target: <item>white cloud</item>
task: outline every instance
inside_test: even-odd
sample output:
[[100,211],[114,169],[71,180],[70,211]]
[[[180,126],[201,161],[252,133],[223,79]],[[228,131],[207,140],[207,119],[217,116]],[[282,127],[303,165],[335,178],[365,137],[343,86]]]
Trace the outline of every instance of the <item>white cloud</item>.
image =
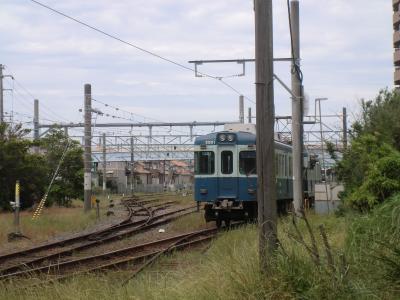
[[[94,95],[121,107],[130,107],[132,101],[136,101],[144,114],[166,120],[236,119],[237,95],[215,80],[194,77],[193,73],[175,66],[108,38],[59,16],[27,1],[3,0],[0,15],[0,51],[1,63],[8,65],[16,77],[38,97],[42,102],[69,119],[77,119],[81,117],[77,111],[82,105],[84,83],[92,83]],[[108,0],[66,1],[42,0],[47,4],[87,22],[110,33],[186,65],[188,60],[254,57],[254,25],[252,0],[184,0],[128,0],[112,1]],[[372,98],[380,88],[392,85],[392,46],[391,3],[385,1],[337,0],[333,1],[301,0],[301,51],[305,85],[311,97],[326,96],[331,99],[326,103],[327,109],[339,111],[343,105],[355,105],[359,98]],[[290,52],[287,13],[285,1],[274,1],[274,36],[276,57],[287,57]],[[226,80],[254,100],[254,66],[248,63],[245,77]],[[202,65],[200,70],[217,75],[228,75],[240,72],[240,65]],[[290,102],[288,94],[276,84],[276,109],[279,114],[290,114]],[[278,63],[275,70],[289,85],[290,79],[288,63]],[[16,100],[13,108],[27,109]],[[6,108],[10,110],[10,99],[6,98]],[[246,105],[255,106],[247,101]]]

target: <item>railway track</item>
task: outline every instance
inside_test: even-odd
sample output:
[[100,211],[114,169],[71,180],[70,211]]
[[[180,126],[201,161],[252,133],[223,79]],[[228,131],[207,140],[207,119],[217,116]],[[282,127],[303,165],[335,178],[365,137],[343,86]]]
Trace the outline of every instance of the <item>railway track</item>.
[[[68,239],[48,243],[0,256],[0,263],[1,265],[0,274],[5,275],[15,272],[28,269],[36,268],[44,262],[51,263],[55,261],[58,262],[64,258],[80,251],[122,239],[172,221],[180,217],[194,212],[194,206],[188,207],[157,213],[168,208],[174,203],[173,201],[161,203],[157,203],[149,207],[138,201],[129,201],[124,203],[128,210],[128,217],[119,223],[104,229],[91,233],[79,235]],[[132,220],[133,216],[144,211],[144,215],[138,215],[142,218],[136,221]]]
[[204,229],[190,232],[163,239],[132,246],[92,256],[74,259],[67,261],[47,264],[39,267],[13,272],[0,276],[0,280],[11,279],[17,277],[30,277],[39,276],[46,273],[46,277],[52,280],[59,280],[67,278],[73,275],[110,269],[119,269],[128,267],[132,270],[134,275],[150,264],[161,255],[169,252],[173,250],[196,246],[209,241],[217,235],[219,229],[215,228]]

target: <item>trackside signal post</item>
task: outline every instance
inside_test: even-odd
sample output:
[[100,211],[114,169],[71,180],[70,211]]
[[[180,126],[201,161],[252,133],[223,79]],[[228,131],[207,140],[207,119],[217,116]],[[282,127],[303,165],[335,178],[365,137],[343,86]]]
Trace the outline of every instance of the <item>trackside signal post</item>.
[[22,234],[20,228],[20,205],[21,207],[20,200],[20,184],[19,180],[17,180],[15,186],[15,199],[14,201],[10,201],[10,204],[14,211],[14,231],[8,234],[8,240],[9,242],[22,238],[28,238]]
[[18,235],[20,234],[20,220],[19,216],[20,208],[20,184],[19,180],[16,181],[15,190],[15,200],[14,207],[15,205],[14,214],[14,220],[15,234]]
[[258,212],[259,236],[259,250],[261,269],[264,273],[269,271],[271,263],[271,256],[277,248],[277,210],[276,197],[274,155],[274,92],[273,83],[274,79],[273,66],[273,21],[272,0],[255,0],[254,4],[255,16],[255,44],[256,78],[256,127],[257,133],[256,152],[258,184],[257,190]]

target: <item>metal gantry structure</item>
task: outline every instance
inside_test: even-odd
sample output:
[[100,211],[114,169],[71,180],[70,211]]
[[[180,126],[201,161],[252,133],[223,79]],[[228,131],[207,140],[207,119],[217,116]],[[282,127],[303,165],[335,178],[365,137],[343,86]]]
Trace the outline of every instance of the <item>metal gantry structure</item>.
[[[321,112],[312,116],[309,115],[304,118],[303,125],[303,143],[304,147],[307,152],[318,156],[321,164],[326,166],[326,168],[331,168],[334,162],[326,151],[326,143],[330,143],[334,145],[335,149],[339,152],[343,152],[347,148],[348,138],[348,120],[347,109],[344,107],[341,113],[335,114],[321,114]],[[275,132],[278,139],[283,142],[290,144],[292,143],[292,120],[290,116],[284,116],[275,118]]]
[[[38,121],[34,122],[34,139],[40,139],[40,128],[46,129],[45,134],[52,128],[64,128],[67,133],[69,128],[84,128],[84,133],[83,137],[74,136],[77,138],[82,138],[82,142],[84,149],[84,205],[85,211],[89,211],[91,207],[91,173],[93,162],[97,160],[96,157],[102,157],[103,162],[113,160],[126,161],[130,161],[131,168],[133,168],[133,159],[140,160],[160,160],[183,159],[193,159],[193,139],[195,136],[193,129],[199,127],[216,127],[235,122],[224,121],[206,122],[144,122],[136,123],[132,122],[126,123],[96,123],[92,122],[93,114],[103,114],[99,110],[92,108],[92,90],[90,84],[85,84],[84,89],[84,123],[40,124]],[[145,135],[136,135],[130,134],[127,136],[113,136],[115,143],[106,143],[107,135],[94,136],[92,132],[93,128],[129,128],[131,131],[135,128],[147,128],[149,134]],[[178,135],[153,135],[153,128],[167,127],[171,129],[177,127],[189,128],[189,133]],[[39,120],[39,103],[35,101],[34,120]],[[97,145],[92,143],[97,139],[99,142]],[[240,113],[243,113],[243,105]]]
[[[136,160],[154,160],[193,159],[193,143],[195,138],[202,134],[193,132],[196,127],[203,127],[211,132],[221,129],[225,125],[236,121],[204,122],[190,121],[192,122],[176,122],[108,123],[91,124],[92,130],[97,129],[124,128],[129,130],[124,133],[117,133],[113,131],[107,133],[103,132],[94,133],[91,137],[92,157],[94,161],[101,161],[103,142],[103,133],[106,137],[107,157],[112,160],[130,161],[131,143],[131,137],[134,142],[133,150],[135,154]],[[309,115],[304,118],[303,142],[306,149],[312,153],[321,155],[321,132],[323,142],[332,142],[338,150],[343,150],[347,144],[347,115],[345,107],[342,113],[326,115],[316,110],[314,115]],[[84,123],[71,123],[39,124],[39,102],[36,98],[34,104],[33,130],[35,139],[45,135],[50,128],[63,128],[67,133],[71,129],[84,127]],[[275,116],[275,137],[284,143],[292,144],[292,116]],[[244,121],[244,113],[243,98],[239,96],[239,122]],[[71,133],[68,136],[84,144],[84,135]],[[256,122],[256,118],[249,107],[247,119],[248,123]],[[161,127],[170,129],[171,133],[152,133]],[[145,131],[138,134],[131,133],[135,127]],[[326,161],[327,166],[331,166],[332,162],[327,156]],[[172,132],[176,128],[180,128],[182,132]]]
[[[133,172],[134,161],[188,160],[192,160],[194,148],[193,144],[194,140],[199,134],[194,132],[194,128],[201,127],[217,131],[222,125],[239,122],[244,123],[244,110],[243,97],[239,97],[239,112],[238,121],[192,122],[144,122],[136,123],[132,122],[120,123],[98,123],[92,122],[93,114],[102,114],[97,110],[92,109],[91,102],[91,86],[86,84],[84,90],[84,123],[76,123],[40,124],[39,119],[39,101],[35,98],[34,105],[33,127],[34,139],[38,139],[52,128],[63,128],[67,134],[69,129],[84,128],[83,135],[68,134],[72,138],[78,140],[82,143],[84,150],[85,178],[84,182],[85,194],[85,211],[89,211],[91,207],[91,188],[93,162],[103,162],[103,171],[106,175],[106,161],[125,161]],[[322,115],[320,101],[323,99],[319,99],[319,111],[315,110],[315,115],[305,117],[303,123],[304,128],[303,135],[303,142],[307,151],[318,155],[324,159],[323,164],[326,173],[326,168],[330,165],[329,156],[325,155],[324,143],[328,141],[332,143],[339,149],[345,148],[347,144],[347,117],[345,107],[342,114]],[[293,127],[292,116],[275,116],[275,137],[281,141],[291,144],[293,143]],[[104,132],[97,134],[93,130],[98,129],[109,128],[115,129],[122,128],[130,130],[123,134],[108,134]],[[153,133],[156,128],[167,128],[176,131],[177,126],[182,133],[171,133],[165,134]],[[251,108],[248,112],[248,121],[252,122]],[[135,128],[141,129],[140,134],[132,134]],[[338,123],[342,124],[341,128],[336,127]],[[40,133],[41,128],[46,131]]]

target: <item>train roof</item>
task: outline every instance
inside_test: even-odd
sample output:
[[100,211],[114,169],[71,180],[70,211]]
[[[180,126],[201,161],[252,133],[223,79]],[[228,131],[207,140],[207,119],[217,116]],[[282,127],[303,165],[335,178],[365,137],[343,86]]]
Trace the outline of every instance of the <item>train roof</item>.
[[[208,134],[202,136],[196,137],[194,144],[197,145],[202,145],[209,144],[211,140],[213,143],[211,144],[220,144],[217,140],[217,136],[222,133],[229,134],[235,134],[236,138],[234,143],[232,144],[239,145],[255,145],[256,143],[256,135],[252,133],[239,131],[238,132],[226,131],[221,131],[219,132],[215,132]],[[285,144],[281,142],[275,140],[275,144],[279,149],[286,150],[290,150],[292,149],[291,145]]]

